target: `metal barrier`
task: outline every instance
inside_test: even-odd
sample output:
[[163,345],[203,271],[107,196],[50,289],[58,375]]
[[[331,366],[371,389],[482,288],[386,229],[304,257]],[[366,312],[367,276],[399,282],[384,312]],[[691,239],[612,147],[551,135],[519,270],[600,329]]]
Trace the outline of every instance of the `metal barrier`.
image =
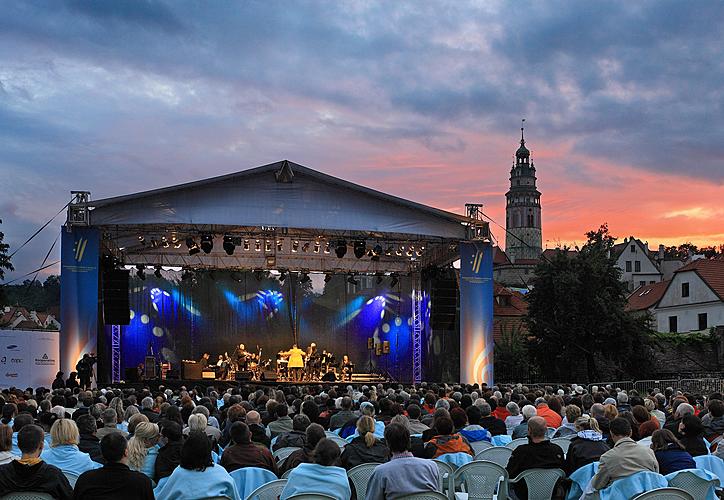
[[677,379],[661,379],[659,380],[648,380],[636,381],[634,384],[634,389],[641,395],[647,395],[651,389],[658,389],[658,392],[663,392],[666,388],[671,387],[676,390],[680,385],[680,381]]
[[628,392],[634,388],[634,381],[614,381],[612,382],[603,382],[591,384],[587,385],[588,392],[591,393],[593,385],[594,386],[606,388],[608,386],[614,389],[624,390]]
[[701,379],[681,379],[679,382],[679,390],[696,394],[709,394],[715,392],[724,392],[724,379],[720,378],[705,378]]

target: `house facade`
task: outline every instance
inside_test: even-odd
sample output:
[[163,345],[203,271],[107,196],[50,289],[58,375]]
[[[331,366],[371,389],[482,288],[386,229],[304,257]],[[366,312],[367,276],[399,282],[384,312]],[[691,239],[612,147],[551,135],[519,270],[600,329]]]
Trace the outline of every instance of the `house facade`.
[[643,286],[662,281],[663,275],[652,258],[647,244],[631,236],[620,243],[613,246],[613,256],[616,260],[616,265],[621,271],[621,281],[626,283],[629,291],[633,291]]

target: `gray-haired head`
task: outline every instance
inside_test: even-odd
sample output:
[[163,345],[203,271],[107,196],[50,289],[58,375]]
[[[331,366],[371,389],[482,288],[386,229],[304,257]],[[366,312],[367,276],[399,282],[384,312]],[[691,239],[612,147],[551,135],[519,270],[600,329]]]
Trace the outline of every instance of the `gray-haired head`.
[[141,406],[145,409],[152,409],[154,402],[154,400],[150,397],[144,397],[141,403]]
[[435,405],[435,409],[443,408],[444,409],[449,411],[450,407],[450,405],[448,401],[444,399],[438,399]]
[[507,411],[513,416],[516,416],[520,414],[520,409],[517,403],[510,401],[506,406]]
[[629,397],[628,399],[628,395],[624,392],[619,392],[617,395],[617,400],[618,404],[624,404],[628,403]]
[[522,414],[525,420],[529,420],[530,418],[535,416],[537,415],[537,411],[535,407],[529,404],[524,406],[521,410],[521,414]]

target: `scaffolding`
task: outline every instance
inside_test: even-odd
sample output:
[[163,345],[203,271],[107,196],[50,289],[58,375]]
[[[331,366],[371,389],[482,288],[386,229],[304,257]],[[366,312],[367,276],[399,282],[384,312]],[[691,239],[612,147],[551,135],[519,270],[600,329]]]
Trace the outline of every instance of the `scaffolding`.
[[111,325],[111,368],[112,382],[117,383],[121,381],[121,325]]
[[422,315],[422,297],[421,286],[419,277],[413,279],[412,302],[413,347],[413,384],[419,384],[422,380],[422,332],[423,328]]

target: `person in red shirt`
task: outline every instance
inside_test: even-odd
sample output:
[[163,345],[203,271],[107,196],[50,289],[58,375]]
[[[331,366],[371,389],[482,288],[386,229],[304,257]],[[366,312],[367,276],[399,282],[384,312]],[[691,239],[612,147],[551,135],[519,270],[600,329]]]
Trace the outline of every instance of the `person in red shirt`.
[[536,403],[537,416],[542,417],[546,421],[547,427],[558,429],[562,423],[562,419],[561,415],[550,409],[548,405],[543,398],[539,398]]

